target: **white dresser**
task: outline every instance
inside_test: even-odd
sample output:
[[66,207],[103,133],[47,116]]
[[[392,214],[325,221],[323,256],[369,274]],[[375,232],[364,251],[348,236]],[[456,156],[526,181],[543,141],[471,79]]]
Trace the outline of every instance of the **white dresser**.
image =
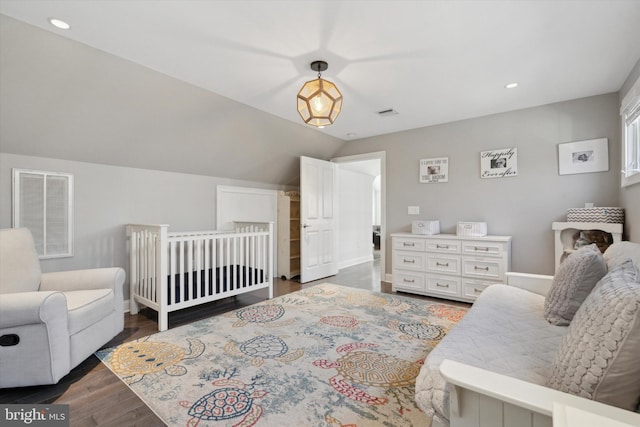
[[499,236],[467,237],[447,234],[429,235],[419,235],[407,233],[393,233],[392,238],[392,257],[393,291],[400,291],[456,300],[471,302],[490,284],[505,283],[505,272],[510,271],[511,261],[511,236]]

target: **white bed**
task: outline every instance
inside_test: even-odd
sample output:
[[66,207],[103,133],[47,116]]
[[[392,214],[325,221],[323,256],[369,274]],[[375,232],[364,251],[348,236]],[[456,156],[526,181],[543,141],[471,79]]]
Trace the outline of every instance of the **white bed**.
[[192,232],[168,232],[169,225],[130,224],[126,226],[129,250],[130,313],[136,315],[140,304],[157,311],[159,331],[168,330],[168,314],[174,311],[256,290],[267,288],[269,300],[273,297],[273,223],[234,222],[235,229]]

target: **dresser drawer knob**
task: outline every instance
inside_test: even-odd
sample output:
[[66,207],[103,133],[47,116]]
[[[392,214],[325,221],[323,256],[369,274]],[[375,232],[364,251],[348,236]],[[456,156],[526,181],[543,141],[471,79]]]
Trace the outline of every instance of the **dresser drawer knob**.
[[449,267],[449,263],[442,263],[436,262],[436,266],[441,267]]
[[415,260],[411,260],[403,259],[403,263],[414,264],[415,262]]
[[413,279],[410,280],[410,279],[403,278],[403,281],[406,283],[415,283],[415,280]]
[[449,285],[447,284],[443,284],[445,285],[438,283],[436,283],[436,287],[445,288],[449,288]]
[[480,251],[489,252],[490,249],[487,247],[479,247],[475,246],[474,249],[474,251]]
[[449,249],[449,245],[444,245],[436,244],[436,249]]
[[408,247],[414,247],[415,245],[415,243],[403,242],[403,246]]
[[482,289],[474,288],[474,293],[481,293],[482,291]]
[[474,270],[489,271],[489,267],[482,267],[474,266]]

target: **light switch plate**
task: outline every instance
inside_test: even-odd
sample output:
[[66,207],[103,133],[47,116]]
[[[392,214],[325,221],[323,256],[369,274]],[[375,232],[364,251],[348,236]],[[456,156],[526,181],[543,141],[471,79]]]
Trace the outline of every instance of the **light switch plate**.
[[420,207],[418,206],[408,206],[408,215],[419,215],[420,211]]

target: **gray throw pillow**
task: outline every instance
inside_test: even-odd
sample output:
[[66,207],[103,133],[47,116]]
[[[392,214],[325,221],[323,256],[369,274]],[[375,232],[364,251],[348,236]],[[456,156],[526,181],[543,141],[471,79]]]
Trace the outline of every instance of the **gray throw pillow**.
[[567,331],[556,354],[551,375],[546,386],[565,392],[585,397],[632,411],[637,409],[640,399],[640,364],[638,358],[640,354],[640,286],[638,274],[632,262],[628,260],[608,273],[596,286],[577,312]]
[[569,325],[575,314],[580,306],[600,279],[607,273],[607,267],[603,257],[596,245],[592,244],[583,247],[569,255],[559,267],[553,279],[551,287],[544,303],[544,316],[546,320],[555,325],[564,326]]

